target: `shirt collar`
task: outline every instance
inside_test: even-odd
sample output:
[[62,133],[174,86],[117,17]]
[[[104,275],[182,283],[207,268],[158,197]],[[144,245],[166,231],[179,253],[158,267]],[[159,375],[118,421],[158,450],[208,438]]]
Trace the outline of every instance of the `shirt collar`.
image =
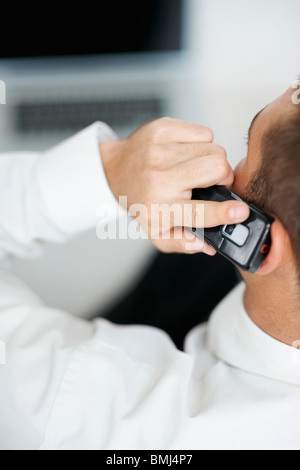
[[232,366],[245,371],[279,381],[294,385],[300,385],[300,351],[293,347],[280,342],[262,331],[249,317],[244,307],[243,301],[245,289],[245,284],[241,283],[220,303],[213,313],[209,321],[207,333],[207,346],[215,356]]

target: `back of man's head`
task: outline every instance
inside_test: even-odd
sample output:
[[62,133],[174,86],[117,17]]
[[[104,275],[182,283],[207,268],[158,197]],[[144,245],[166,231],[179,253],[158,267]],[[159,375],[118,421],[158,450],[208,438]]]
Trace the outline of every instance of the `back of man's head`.
[[299,274],[300,272],[300,105],[294,104],[292,111],[286,115],[278,116],[278,118],[265,133],[261,142],[261,164],[257,173],[248,186],[246,191],[248,199],[267,212],[277,217],[284,225],[290,237]]

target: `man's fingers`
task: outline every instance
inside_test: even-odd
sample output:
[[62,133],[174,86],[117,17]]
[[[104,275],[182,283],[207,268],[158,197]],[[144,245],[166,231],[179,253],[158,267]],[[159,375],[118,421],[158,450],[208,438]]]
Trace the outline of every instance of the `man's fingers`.
[[209,228],[227,224],[240,223],[244,222],[250,216],[250,210],[247,204],[239,201],[227,201],[223,202],[203,201],[185,201],[180,204],[181,206],[183,226],[185,227],[202,228]]
[[220,145],[207,142],[198,142],[186,143],[159,143],[152,145],[150,156],[153,152],[154,161],[159,162],[164,166],[171,168],[176,166],[182,163],[192,161],[201,157],[205,157],[213,155],[218,156],[226,161],[226,150]]
[[208,156],[199,157],[189,161],[183,162],[173,168],[170,172],[175,187],[184,191],[196,188],[204,188],[216,185],[220,185],[231,186],[234,181],[234,173],[226,158],[219,154],[213,154]]
[[184,201],[171,204],[151,204],[151,215],[148,229],[148,235],[152,240],[162,238],[160,234],[167,234],[171,229],[176,227],[197,228],[209,228],[228,224],[235,224],[244,222],[250,216],[250,210],[247,204],[240,201],[227,201],[223,202],[203,201],[196,201],[184,200]]
[[179,120],[166,117],[156,120],[151,123],[153,133],[156,141],[160,143],[176,142],[180,143],[197,142],[213,142],[213,131],[209,128],[205,126],[187,121]]
[[151,213],[150,220],[152,238],[156,235],[164,232],[174,227],[209,228],[227,224],[243,223],[250,216],[250,210],[248,205],[240,201],[227,201],[223,202],[205,201],[195,201],[186,200],[170,204],[151,204]]
[[190,254],[203,253],[213,257],[216,253],[216,250],[215,250],[203,241],[193,235],[182,227],[175,227],[168,232],[164,234],[164,238],[160,238],[156,240],[152,240],[157,249],[165,253],[179,253]]

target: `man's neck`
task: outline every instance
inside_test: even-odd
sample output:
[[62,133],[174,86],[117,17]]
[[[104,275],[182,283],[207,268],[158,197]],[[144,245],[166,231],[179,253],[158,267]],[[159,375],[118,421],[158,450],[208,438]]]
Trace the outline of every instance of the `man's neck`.
[[244,301],[245,308],[249,316],[255,324],[269,335],[282,342],[291,345],[296,341],[300,341],[300,311],[299,307],[295,301],[295,295],[292,282],[283,282],[278,278],[269,278],[257,276],[249,278],[249,283],[247,274],[244,278],[247,286]]

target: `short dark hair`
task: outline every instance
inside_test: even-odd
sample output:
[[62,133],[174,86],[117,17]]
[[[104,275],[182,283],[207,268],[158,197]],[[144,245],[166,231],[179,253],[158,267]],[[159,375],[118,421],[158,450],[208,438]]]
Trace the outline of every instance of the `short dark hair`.
[[276,121],[266,132],[262,139],[262,144],[261,148],[262,154],[261,164],[259,170],[246,189],[246,198],[262,209],[266,212],[277,217],[284,225],[290,237],[299,273],[300,273],[300,105],[294,104],[295,108],[289,116],[284,116]]

